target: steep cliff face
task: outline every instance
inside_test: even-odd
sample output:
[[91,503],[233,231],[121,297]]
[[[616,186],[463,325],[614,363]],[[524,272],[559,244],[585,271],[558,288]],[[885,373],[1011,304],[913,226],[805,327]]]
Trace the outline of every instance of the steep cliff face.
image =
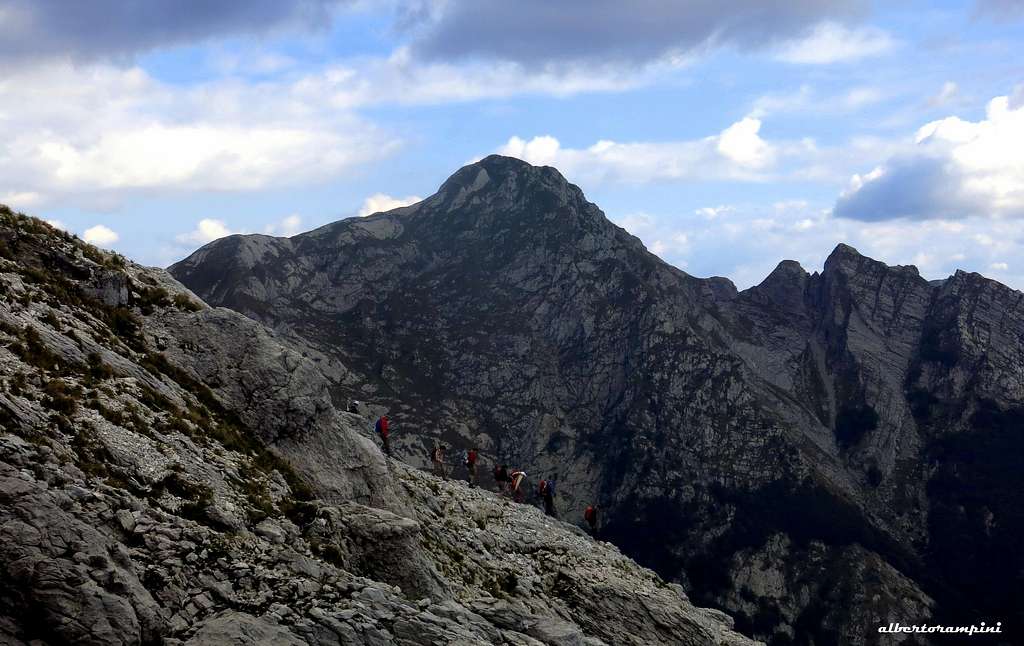
[[[912,267],[888,267],[841,245],[830,257],[821,276],[781,267],[765,282],[741,295],[736,304],[741,312],[772,310],[773,325],[747,335],[755,346],[771,346],[770,334],[785,340],[778,360],[761,374],[807,402],[836,440],[835,456],[857,486],[859,504],[898,546],[904,572],[922,582],[944,601],[944,616],[960,618],[983,616],[1020,618],[1024,562],[1014,546],[1022,535],[1021,470],[1024,466],[1020,357],[1023,350],[1022,294],[979,275],[960,272],[945,281],[930,284]],[[778,273],[789,274],[788,291],[779,288]]]
[[7,644],[357,644],[450,645],[754,644],[731,629],[732,619],[719,611],[696,608],[678,585],[670,585],[617,550],[531,508],[457,482],[445,482],[382,456],[368,435],[371,419],[337,410],[329,393],[333,383],[350,383],[357,378],[330,358],[295,346],[256,322],[230,310],[211,308],[159,269],[141,267],[4,208],[0,208],[0,642]]
[[[1019,616],[1024,565],[1012,546],[1021,534],[1021,354],[1024,350],[1021,294],[980,276],[960,273],[938,284],[923,280],[914,267],[889,267],[840,244],[820,274],[785,260],[762,284],[739,293],[725,278],[697,279],[661,262],[553,170],[494,155],[458,171],[431,197],[411,207],[335,223],[296,237],[234,236],[210,243],[169,271],[206,300],[244,313],[347,367],[331,377],[335,401],[369,400],[391,410],[400,454],[421,465],[435,437],[458,447],[479,445],[489,462],[516,464],[539,476],[559,473],[563,511],[574,520],[591,501],[605,508],[605,535],[638,560],[681,582],[702,601],[729,608],[743,628],[777,643],[873,643],[883,638],[867,628],[892,621]],[[852,592],[864,587],[884,591],[871,598]]]

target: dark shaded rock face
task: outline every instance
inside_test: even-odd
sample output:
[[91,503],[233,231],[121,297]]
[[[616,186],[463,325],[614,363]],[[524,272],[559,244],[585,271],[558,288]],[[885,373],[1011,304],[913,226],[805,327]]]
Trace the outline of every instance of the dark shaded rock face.
[[739,293],[727,280],[693,278],[649,254],[638,240],[614,225],[557,171],[494,155],[460,170],[433,196],[414,206],[338,222],[295,237],[233,236],[211,243],[169,271],[208,302],[242,312],[343,366],[328,374],[336,404],[355,399],[385,406],[393,419],[392,445],[408,460],[423,465],[435,437],[460,448],[476,443],[484,453],[484,471],[496,461],[525,467],[534,484],[541,475],[559,473],[559,510],[575,521],[588,503],[600,504],[604,536],[662,575],[678,579],[695,597],[736,613],[737,627],[775,643],[887,643],[876,627],[891,622],[998,620],[1021,626],[1024,444],[1024,295],[972,273],[930,285],[913,267],[889,267],[840,244],[818,274],[786,260],[760,285]]

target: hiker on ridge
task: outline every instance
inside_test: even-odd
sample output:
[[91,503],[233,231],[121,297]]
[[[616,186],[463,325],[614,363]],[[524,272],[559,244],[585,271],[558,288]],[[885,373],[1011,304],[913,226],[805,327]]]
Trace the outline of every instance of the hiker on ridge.
[[468,482],[471,488],[476,485],[477,473],[476,466],[477,464],[478,450],[475,446],[466,453],[465,460],[465,464],[468,474]]
[[513,498],[516,502],[523,502],[525,494],[522,484],[526,476],[526,472],[521,470],[515,470],[510,473],[511,483],[511,491]]
[[597,519],[598,508],[594,505],[589,505],[584,512],[584,518],[588,524],[591,534],[595,539],[597,536],[597,529],[598,517]]
[[555,490],[557,474],[541,482],[538,492],[543,500],[545,515],[552,517],[557,517],[555,511],[553,499],[555,494]]
[[388,457],[392,457],[389,439],[389,421],[387,415],[382,415],[377,421],[375,425],[375,429],[377,433],[381,438],[383,445],[384,452]]
[[500,465],[495,465],[493,473],[498,489],[498,493],[504,495],[506,492],[510,480],[507,465],[502,464]]
[[447,475],[444,466],[444,458],[447,447],[436,442],[431,454],[431,458],[433,465],[433,469],[434,473],[443,479],[447,480]]

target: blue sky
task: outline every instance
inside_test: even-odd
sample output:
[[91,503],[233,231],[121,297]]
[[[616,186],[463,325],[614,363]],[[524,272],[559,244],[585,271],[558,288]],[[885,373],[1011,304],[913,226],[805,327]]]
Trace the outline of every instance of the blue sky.
[[432,193],[459,166],[495,151],[558,167],[615,221],[637,235],[654,252],[695,276],[726,275],[743,288],[757,283],[784,257],[815,271],[841,240],[889,264],[915,264],[927,278],[941,278],[962,267],[1024,288],[1024,72],[1024,1],[870,3],[857,0],[711,1],[517,0],[269,0],[204,2],[107,0],[71,5],[55,0],[0,0],[0,23],[12,38],[0,45],[0,169],[0,200],[147,264],[168,265],[217,236],[239,231],[290,235],[337,219],[397,206]]

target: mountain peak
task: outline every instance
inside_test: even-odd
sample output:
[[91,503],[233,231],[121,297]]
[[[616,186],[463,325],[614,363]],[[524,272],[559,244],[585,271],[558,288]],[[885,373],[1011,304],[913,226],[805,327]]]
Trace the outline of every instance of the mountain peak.
[[[544,169],[549,169],[558,173],[549,167],[538,167],[517,158],[494,154],[464,166],[451,175],[442,185],[440,191],[442,192],[453,187],[460,187],[493,179],[498,183],[505,181],[510,177],[527,176],[534,174]],[[478,180],[479,177],[486,177],[486,180]]]
[[798,262],[791,260],[783,260],[777,266],[759,285],[752,287],[749,291],[754,297],[773,302],[781,306],[786,307],[795,312],[802,310],[803,294],[809,275],[806,271]]
[[772,280],[784,277],[807,277],[807,272],[797,260],[781,260],[776,267],[765,280]]
[[869,265],[876,265],[884,267],[884,265],[862,254],[855,248],[844,243],[839,243],[829,255],[825,261],[824,266],[824,273],[828,274],[836,272],[847,274],[856,274],[866,261]]
[[824,264],[824,273],[828,274],[836,272],[851,275],[863,272],[874,273],[887,273],[893,275],[898,275],[906,279],[924,281],[915,265],[889,265],[864,255],[851,246],[840,242],[826,260]]
[[520,159],[494,154],[460,168],[442,184],[432,201],[438,204],[443,203],[458,206],[475,194],[485,193],[489,196],[487,200],[498,198],[515,201],[530,193],[543,192],[556,194],[563,201],[582,196],[582,192],[570,183],[557,169],[547,166],[535,166]]
[[536,168],[542,168],[533,165],[519,158],[497,154],[491,154],[471,165],[475,165],[494,168],[501,167],[513,170],[526,170]]
[[493,175],[501,177],[518,174],[543,174],[552,175],[564,182],[566,181],[558,170],[550,166],[537,166],[518,158],[496,154],[491,154],[478,161],[468,165],[464,168],[480,167],[486,170]]
[[827,265],[830,261],[837,261],[843,259],[859,259],[865,257],[856,248],[844,243],[839,243],[830,254],[826,262]]

